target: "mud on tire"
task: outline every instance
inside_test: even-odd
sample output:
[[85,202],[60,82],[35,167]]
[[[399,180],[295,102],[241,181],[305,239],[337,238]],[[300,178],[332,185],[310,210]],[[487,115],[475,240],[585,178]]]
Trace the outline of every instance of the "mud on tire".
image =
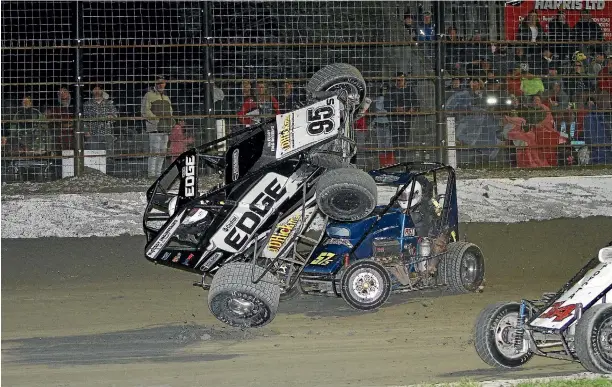
[[215,275],[211,283],[208,296],[208,303],[211,313],[218,319],[228,325],[235,327],[261,327],[271,322],[274,318],[277,312],[280,294],[280,288],[275,277],[269,272],[257,283],[251,282],[263,274],[263,268],[248,263],[238,262],[232,262],[221,267]]
[[320,178],[316,187],[316,196],[317,204],[321,211],[332,219],[339,221],[354,221],[363,219],[373,211],[377,203],[377,188],[374,179],[367,173],[359,169],[351,168],[340,168],[325,172]]
[[514,340],[512,323],[514,320],[514,327],[516,327],[520,309],[520,303],[512,302],[503,302],[491,305],[487,307],[481,312],[476,321],[474,331],[474,343],[476,351],[480,358],[486,363],[491,366],[502,369],[508,369],[520,367],[531,359],[534,354],[529,350],[523,353],[512,353],[512,347]]
[[351,100],[358,106],[362,104],[366,96],[366,82],[358,69],[351,65],[343,63],[334,63],[323,68],[316,72],[310,80],[306,88],[309,94],[324,91],[336,91],[340,90],[347,91]]
[[439,271],[442,280],[447,286],[450,293],[456,294],[469,293],[478,290],[484,279],[485,268],[484,257],[479,247],[474,244],[466,242],[453,242],[448,245],[448,250],[443,256],[440,262]]
[[577,322],[574,340],[575,340],[576,355],[586,370],[595,373],[612,373],[612,304],[601,304],[594,306],[587,310]]
[[352,307],[359,310],[373,310],[378,308],[384,304],[389,297],[391,289],[391,279],[386,269],[378,263],[370,260],[359,260],[350,265],[341,278],[341,294],[344,300]]

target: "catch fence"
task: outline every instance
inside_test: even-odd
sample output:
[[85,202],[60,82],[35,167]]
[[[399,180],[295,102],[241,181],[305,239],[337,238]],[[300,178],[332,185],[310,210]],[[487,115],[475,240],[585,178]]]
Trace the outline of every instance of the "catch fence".
[[[473,2],[344,1],[232,2],[7,1],[2,3],[2,180],[52,180],[80,174],[86,166],[116,177],[153,177],[183,149],[209,141],[230,131],[289,110],[300,97],[309,78],[320,68],[335,61],[352,64],[364,74],[372,104],[367,116],[355,124],[359,167],[372,168],[399,161],[440,160],[465,168],[583,167],[589,165],[612,164],[610,97],[612,60],[608,59],[609,17],[605,2],[582,1],[582,9],[564,10],[567,23],[561,22],[557,9],[531,9],[553,7],[559,2]],[[149,90],[163,84],[168,103]]]

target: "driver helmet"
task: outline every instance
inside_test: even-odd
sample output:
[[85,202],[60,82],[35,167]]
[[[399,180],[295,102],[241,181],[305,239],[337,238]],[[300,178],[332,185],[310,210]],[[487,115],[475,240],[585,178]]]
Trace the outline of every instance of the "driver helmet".
[[[414,181],[407,186],[405,190],[401,193],[397,200],[400,207],[405,210],[409,208],[413,208],[421,202],[423,197],[423,189],[421,185],[418,181]],[[410,196],[414,186],[414,190],[413,194],[412,199],[409,206],[408,199],[409,201]],[[402,188],[398,187],[398,191]]]

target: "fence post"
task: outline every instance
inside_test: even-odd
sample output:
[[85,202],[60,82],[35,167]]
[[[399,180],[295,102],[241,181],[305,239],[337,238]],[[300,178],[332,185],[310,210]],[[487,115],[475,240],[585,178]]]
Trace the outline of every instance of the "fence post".
[[82,92],[81,94],[82,81],[81,77],[82,57],[82,52],[81,48],[83,35],[82,30],[83,4],[81,1],[75,1],[75,11],[73,14],[74,19],[75,51],[75,113],[76,121],[73,126],[74,138],[74,172],[75,176],[81,176],[84,171],[84,138],[82,117],[81,100]]
[[445,132],[445,124],[443,108],[445,102],[444,87],[444,67],[445,61],[444,59],[446,46],[443,39],[445,35],[444,16],[444,1],[436,1],[434,4],[434,12],[436,20],[436,46],[437,50],[436,55],[436,94],[435,98],[436,108],[436,132],[435,143],[438,148],[436,158],[440,162],[446,162]]
[[212,61],[212,51],[210,43],[213,38],[211,35],[210,18],[210,10],[209,6],[210,2],[205,1],[201,3],[202,5],[202,18],[203,22],[202,29],[203,36],[205,40],[204,53],[204,67],[206,83],[205,84],[205,113],[206,111],[204,141],[206,142],[211,141],[211,135],[212,131],[216,131],[213,118],[210,116],[213,112],[213,105],[212,101],[213,91],[213,81],[211,61]]

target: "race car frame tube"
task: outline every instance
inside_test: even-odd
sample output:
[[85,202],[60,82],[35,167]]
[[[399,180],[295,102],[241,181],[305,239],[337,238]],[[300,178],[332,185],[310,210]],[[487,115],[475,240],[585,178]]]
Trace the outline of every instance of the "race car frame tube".
[[[404,162],[371,171],[372,172],[380,172],[386,170],[403,166],[405,167],[405,173],[411,173],[411,174],[411,178],[403,184],[402,188],[395,193],[381,212],[377,214],[377,219],[372,223],[368,229],[354,245],[347,254],[349,263],[355,257],[354,253],[360,246],[371,232],[393,205],[400,196],[414,180],[418,176],[426,175],[432,173],[434,176],[434,181],[436,181],[436,171],[445,170],[449,173],[448,181],[445,193],[445,197],[442,215],[441,217],[445,224],[450,215],[451,206],[452,196],[453,187],[455,186],[456,178],[453,168],[438,162],[428,163],[422,163]],[[424,166],[431,167],[424,171],[417,173],[412,173],[410,168],[414,166]],[[408,201],[410,202],[414,194],[414,186],[413,184]],[[420,261],[431,259],[430,256]]]

